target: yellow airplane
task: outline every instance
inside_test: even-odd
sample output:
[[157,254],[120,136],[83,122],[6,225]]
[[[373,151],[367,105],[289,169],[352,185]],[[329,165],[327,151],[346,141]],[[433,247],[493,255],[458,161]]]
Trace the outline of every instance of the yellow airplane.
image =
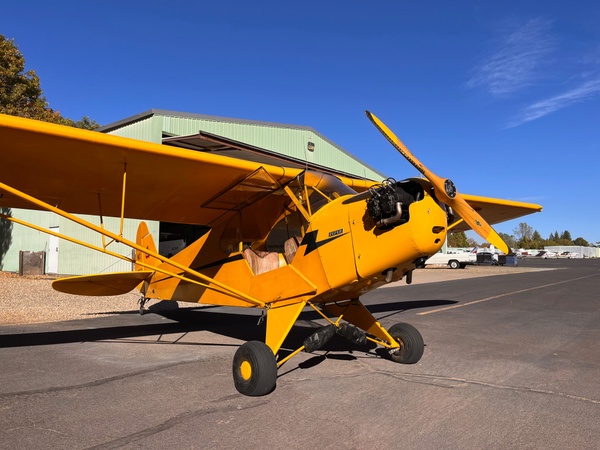
[[[377,117],[367,111],[367,116],[387,139],[424,176],[396,182],[392,179],[377,182],[319,171],[269,165],[13,117],[0,114],[0,207],[30,208],[51,211],[101,234],[102,246],[90,244],[2,214],[3,218],[134,263],[135,271],[55,279],[52,285],[56,290],[79,295],[115,295],[129,292],[136,287],[141,291],[141,308],[149,298],[262,309],[266,319],[266,342],[250,341],[239,347],[233,358],[233,382],[240,393],[252,396],[266,395],[275,388],[278,368],[300,351],[312,352],[322,347],[335,333],[361,344],[369,341],[388,349],[392,361],[409,364],[419,362],[424,350],[423,336],[412,326],[401,322],[386,330],[360,301],[361,295],[387,283],[404,279],[410,284],[414,270],[442,247],[448,231],[471,228],[506,254],[511,251],[490,225],[541,210],[540,205],[459,194],[451,180],[438,177],[425,167]],[[160,255],[144,221],[140,224],[135,243],[123,237],[123,222],[125,218],[209,225],[211,230],[171,258]],[[329,323],[306,338],[303,346],[285,357],[277,358],[283,343],[302,310],[308,305]],[[121,217],[120,233],[111,232],[73,214]],[[110,251],[111,242],[121,242],[135,250],[135,258]]]

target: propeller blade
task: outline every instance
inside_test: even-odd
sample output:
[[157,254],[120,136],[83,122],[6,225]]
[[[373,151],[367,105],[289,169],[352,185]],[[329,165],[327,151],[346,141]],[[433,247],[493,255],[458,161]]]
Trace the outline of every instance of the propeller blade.
[[510,254],[510,249],[497,233],[464,199],[457,191],[454,184],[451,180],[439,177],[418,160],[402,142],[382,121],[369,111],[365,111],[367,116],[375,126],[398,151],[424,176],[430,181],[434,188],[438,199],[455,210],[466,223],[477,233],[483,238],[500,250],[507,254]]
[[455,198],[445,204],[449,206],[479,235],[488,242],[506,254],[510,254],[511,250],[508,246],[493,228],[482,218],[480,214],[471,207],[457,191]]
[[[425,165],[421,163],[389,128],[378,118],[373,113],[366,111],[367,116],[375,126],[384,136],[405,158],[411,164],[434,185],[436,189],[440,186],[442,186],[445,180],[439,177],[429,170]],[[444,193],[444,197],[447,197],[444,189],[440,189]]]

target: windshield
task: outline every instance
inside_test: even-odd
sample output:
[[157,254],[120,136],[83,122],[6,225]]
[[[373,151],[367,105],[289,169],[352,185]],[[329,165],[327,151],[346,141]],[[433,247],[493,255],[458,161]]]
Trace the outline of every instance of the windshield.
[[310,209],[312,214],[319,210],[325,204],[342,196],[349,195],[355,195],[356,191],[346,185],[339,179],[332,175],[322,173],[307,171],[304,176],[304,181],[308,192]]

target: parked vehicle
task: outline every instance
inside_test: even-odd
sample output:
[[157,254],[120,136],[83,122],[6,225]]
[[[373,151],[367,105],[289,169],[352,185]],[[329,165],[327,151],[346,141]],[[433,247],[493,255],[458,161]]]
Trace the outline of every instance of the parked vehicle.
[[579,254],[575,252],[574,252],[567,251],[563,252],[556,256],[559,258],[567,258],[565,259],[578,258],[579,256]]
[[453,269],[464,268],[468,265],[472,265],[476,264],[476,255],[475,248],[472,252],[454,253],[438,253],[430,257],[424,264],[424,266],[429,265],[438,264],[443,265],[447,265]]
[[516,251],[516,255],[521,258],[534,257],[536,256],[539,251],[540,250],[530,250],[532,249],[527,250],[523,249],[520,249]]
[[480,248],[476,250],[476,264],[481,265],[499,265],[499,255],[496,251],[492,251],[488,248]]
[[540,251],[537,255],[534,256],[537,258],[549,259],[550,258],[557,258],[557,253],[543,250],[544,251]]

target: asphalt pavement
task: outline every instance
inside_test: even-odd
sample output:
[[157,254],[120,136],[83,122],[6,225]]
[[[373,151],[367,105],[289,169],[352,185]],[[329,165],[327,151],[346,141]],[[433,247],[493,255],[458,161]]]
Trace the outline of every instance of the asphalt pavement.
[[[512,448],[575,449],[600,448],[600,260],[522,260],[521,266],[541,266],[549,270],[381,288],[362,299],[384,326],[408,321],[420,330],[427,346],[422,360],[414,365],[395,364],[373,346],[360,347],[336,337],[317,353],[301,353],[280,368],[276,391],[265,397],[246,397],[236,393],[230,372],[234,353],[241,342],[264,338],[264,325],[257,325],[259,311],[208,307],[165,311],[141,316],[134,311],[114,316],[73,321],[0,327],[0,449],[67,448],[149,448],[230,449],[241,448],[298,449],[303,448],[508,449]],[[291,351],[323,321],[309,310],[303,314],[283,346]]]

